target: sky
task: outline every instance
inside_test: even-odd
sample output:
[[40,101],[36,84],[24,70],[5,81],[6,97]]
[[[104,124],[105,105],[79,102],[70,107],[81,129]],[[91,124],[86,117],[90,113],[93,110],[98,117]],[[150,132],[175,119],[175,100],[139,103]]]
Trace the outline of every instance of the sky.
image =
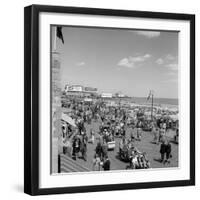
[[[99,92],[107,92],[112,93],[121,92],[126,95],[136,97],[147,97],[150,89],[154,91],[154,96],[158,98],[178,98],[178,32],[173,32],[159,31],[117,29],[84,27],[69,27],[63,26],[62,30],[64,41],[64,45],[58,37],[57,39],[56,46],[57,50],[60,54],[61,64],[61,83],[63,90],[66,83],[67,84],[80,84],[84,86],[94,87],[98,89]],[[52,35],[52,42],[54,40],[53,33]]]

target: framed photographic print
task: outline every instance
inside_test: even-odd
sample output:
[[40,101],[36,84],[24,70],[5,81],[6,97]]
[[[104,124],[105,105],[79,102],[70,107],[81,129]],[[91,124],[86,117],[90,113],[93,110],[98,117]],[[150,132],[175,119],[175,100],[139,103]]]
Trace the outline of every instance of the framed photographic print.
[[25,8],[25,59],[25,77],[24,160],[24,192],[33,195],[84,192],[149,188],[194,185],[195,181],[195,16],[190,14],[182,14],[103,9],[33,5]]

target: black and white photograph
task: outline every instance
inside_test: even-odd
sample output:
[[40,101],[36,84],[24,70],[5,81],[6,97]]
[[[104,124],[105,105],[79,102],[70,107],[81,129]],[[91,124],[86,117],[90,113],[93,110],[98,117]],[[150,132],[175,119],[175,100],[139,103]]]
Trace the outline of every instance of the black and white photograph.
[[191,14],[185,14],[129,10],[33,5],[25,8],[25,86],[25,108],[24,159],[24,177],[25,193],[33,195],[90,192],[185,186],[195,184],[195,21],[195,16]]
[[51,64],[50,68],[51,84],[50,90],[51,98],[50,108],[51,112],[50,122],[51,128],[51,144],[50,148],[51,159],[50,168],[52,174],[63,173],[102,173],[106,171],[122,173],[126,170],[132,171],[137,170],[167,170],[173,168],[179,168],[179,102],[180,98],[179,77],[179,31],[154,30],[82,26],[56,25],[50,26],[50,52]]

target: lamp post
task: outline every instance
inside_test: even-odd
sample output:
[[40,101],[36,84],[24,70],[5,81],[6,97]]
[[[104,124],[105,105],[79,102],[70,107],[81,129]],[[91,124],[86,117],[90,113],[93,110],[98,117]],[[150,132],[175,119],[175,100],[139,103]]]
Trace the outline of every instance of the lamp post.
[[154,96],[154,91],[152,90],[150,90],[151,100],[152,100],[151,103],[151,121],[153,121],[153,110]]

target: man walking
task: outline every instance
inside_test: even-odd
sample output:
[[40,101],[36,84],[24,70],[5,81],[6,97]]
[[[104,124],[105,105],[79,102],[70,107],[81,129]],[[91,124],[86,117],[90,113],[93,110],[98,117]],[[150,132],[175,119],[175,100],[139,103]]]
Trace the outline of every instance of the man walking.
[[102,168],[103,166],[104,171],[109,171],[110,169],[110,159],[109,161],[108,156],[106,156],[106,158],[104,162]]
[[166,146],[165,142],[163,140],[160,146],[161,162],[162,163],[163,163],[165,158]]
[[172,157],[171,154],[171,145],[169,141],[168,141],[165,148],[166,154],[166,161],[165,162],[169,164],[170,162],[170,160],[168,160]]

